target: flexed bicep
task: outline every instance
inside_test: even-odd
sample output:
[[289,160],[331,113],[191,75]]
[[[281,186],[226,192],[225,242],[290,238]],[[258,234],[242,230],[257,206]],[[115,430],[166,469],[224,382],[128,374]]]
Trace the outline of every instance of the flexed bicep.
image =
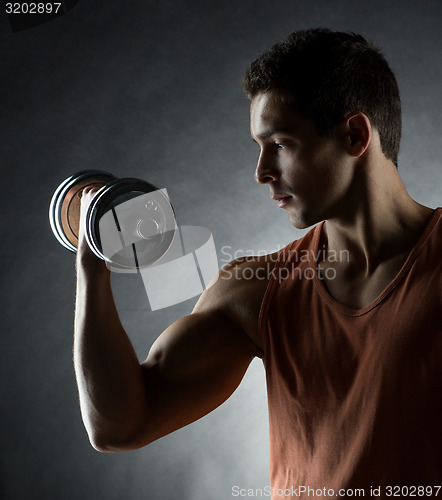
[[140,438],[141,442],[150,442],[190,423],[202,417],[223,403],[237,388],[254,356],[253,347],[245,333],[224,312],[197,312],[179,320],[163,332],[153,345],[146,360],[142,365],[145,381],[148,412],[148,420]]

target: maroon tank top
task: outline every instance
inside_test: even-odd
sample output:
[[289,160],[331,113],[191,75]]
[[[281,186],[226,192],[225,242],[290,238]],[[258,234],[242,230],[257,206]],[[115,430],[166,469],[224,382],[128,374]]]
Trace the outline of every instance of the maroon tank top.
[[442,497],[442,208],[438,208],[396,277],[370,305],[358,311],[340,304],[330,296],[316,272],[316,263],[321,251],[319,244],[323,222],[281,251],[263,300],[260,316],[260,330],[263,340],[269,409],[270,439],[270,473],[273,498],[302,498],[339,496],[345,490],[363,490],[365,497],[391,498],[399,491],[400,496]]

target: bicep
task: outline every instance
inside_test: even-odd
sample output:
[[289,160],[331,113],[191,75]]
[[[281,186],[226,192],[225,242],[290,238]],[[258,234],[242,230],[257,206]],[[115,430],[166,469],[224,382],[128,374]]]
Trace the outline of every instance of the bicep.
[[149,431],[145,438],[149,442],[159,438],[202,417],[224,402],[238,386],[255,354],[250,340],[241,328],[221,311],[197,312],[179,320],[163,332],[154,343],[142,368],[146,383],[146,391],[149,419],[149,423],[146,427]]

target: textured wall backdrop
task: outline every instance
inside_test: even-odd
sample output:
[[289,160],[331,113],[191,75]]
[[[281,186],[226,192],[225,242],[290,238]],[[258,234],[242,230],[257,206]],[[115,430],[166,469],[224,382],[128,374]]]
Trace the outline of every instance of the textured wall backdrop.
[[[399,167],[407,187],[416,200],[435,208],[440,202],[442,144],[439,136],[442,95],[441,0],[349,2],[345,0],[234,0],[216,1],[82,0],[69,13],[44,25],[12,34],[6,15],[0,13],[1,73],[0,117],[1,219],[1,367],[2,499],[119,500],[123,499],[220,500],[232,498],[232,486],[256,488],[268,485],[268,450],[265,382],[262,363],[254,360],[240,387],[228,402],[205,418],[141,450],[122,454],[99,454],[91,448],[81,422],[71,358],[74,293],[74,256],[57,244],[47,224],[49,199],[59,182],[78,170],[93,168],[108,170],[119,176],[141,177],[168,189],[180,224],[205,226],[212,231],[221,265],[236,251],[270,251],[302,234],[289,226],[285,213],[273,206],[265,188],[254,184],[253,174],[257,152],[249,137],[248,104],[239,87],[244,69],[261,50],[296,29],[320,26],[359,32],[382,47],[398,77],[404,107],[404,131]],[[113,284],[120,314],[141,361],[154,339],[172,321],[190,312],[195,300],[152,313],[139,276],[115,276]]]

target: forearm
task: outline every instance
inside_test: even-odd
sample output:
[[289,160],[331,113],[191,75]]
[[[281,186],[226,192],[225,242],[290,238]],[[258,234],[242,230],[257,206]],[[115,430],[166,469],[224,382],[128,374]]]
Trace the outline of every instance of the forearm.
[[133,347],[120,322],[112,294],[110,279],[110,274],[102,262],[88,254],[88,250],[79,248],[77,259],[77,287],[75,317],[74,354],[74,364],[79,393],[81,410],[84,423],[93,446],[100,451],[111,451],[115,449],[124,449],[125,443],[131,441],[142,424],[146,414],[146,397],[142,371]]

